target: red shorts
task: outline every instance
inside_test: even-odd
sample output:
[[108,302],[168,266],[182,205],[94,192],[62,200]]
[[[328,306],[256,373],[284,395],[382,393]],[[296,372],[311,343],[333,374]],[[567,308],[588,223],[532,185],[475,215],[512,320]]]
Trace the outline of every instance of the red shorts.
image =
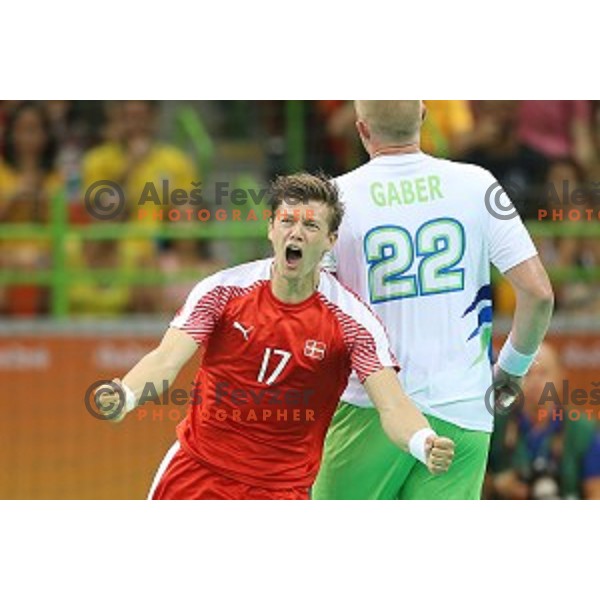
[[249,485],[222,475],[210,469],[192,458],[182,450],[178,442],[169,450],[158,471],[149,498],[153,500],[240,500],[244,499],[263,500],[305,500],[309,498],[307,487],[275,490]]

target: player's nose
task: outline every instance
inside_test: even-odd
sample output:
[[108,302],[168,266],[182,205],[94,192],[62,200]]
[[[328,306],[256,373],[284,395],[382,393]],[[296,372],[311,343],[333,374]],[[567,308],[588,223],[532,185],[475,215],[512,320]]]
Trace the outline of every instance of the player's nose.
[[296,220],[290,231],[290,238],[293,239],[302,240],[303,238],[304,232],[304,228],[300,220]]

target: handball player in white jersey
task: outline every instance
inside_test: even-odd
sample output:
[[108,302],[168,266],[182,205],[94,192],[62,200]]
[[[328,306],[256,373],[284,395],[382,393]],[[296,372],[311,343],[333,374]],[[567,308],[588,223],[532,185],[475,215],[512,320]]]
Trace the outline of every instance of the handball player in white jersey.
[[[366,301],[383,320],[402,369],[398,376],[410,397],[427,417],[437,433],[455,440],[456,457],[450,472],[433,478],[421,464],[389,442],[384,433],[377,413],[356,379],[351,379],[329,429],[321,471],[313,488],[313,498],[446,499],[475,499],[480,498],[493,422],[493,394],[486,394],[494,382],[497,402],[515,394],[547,331],[553,307],[553,291],[528,232],[496,180],[489,172],[477,166],[435,158],[419,151],[420,129],[427,109],[421,101],[356,101],[357,129],[371,161],[337,179],[346,212],[337,243],[326,261],[339,280]],[[496,266],[516,292],[516,307],[510,333],[493,367],[491,360],[492,315],[490,264]]]

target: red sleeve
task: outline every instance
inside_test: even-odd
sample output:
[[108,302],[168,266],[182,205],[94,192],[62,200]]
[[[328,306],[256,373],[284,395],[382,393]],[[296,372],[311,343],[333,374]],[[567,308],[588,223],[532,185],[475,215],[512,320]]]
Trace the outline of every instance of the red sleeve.
[[214,277],[210,277],[196,285],[189,295],[184,305],[171,321],[170,326],[186,332],[194,339],[199,346],[205,343],[212,333],[222,314],[234,290],[233,288],[221,285]]
[[397,371],[401,370],[397,361],[389,346],[387,335],[383,332],[383,328],[381,325],[381,331],[369,331],[363,328],[359,332],[356,337],[351,352],[351,360],[352,368],[356,373],[360,382],[363,383],[369,376],[386,367],[390,367]]
[[[400,370],[397,360],[392,351],[387,333],[383,324],[367,305],[351,292],[347,291],[338,295],[334,302],[332,298],[325,300],[327,305],[334,314],[340,326],[344,342],[348,350],[352,369],[355,371],[361,383],[372,374],[386,367],[394,368],[396,372]],[[340,292],[343,286],[336,281],[331,281],[333,288]]]

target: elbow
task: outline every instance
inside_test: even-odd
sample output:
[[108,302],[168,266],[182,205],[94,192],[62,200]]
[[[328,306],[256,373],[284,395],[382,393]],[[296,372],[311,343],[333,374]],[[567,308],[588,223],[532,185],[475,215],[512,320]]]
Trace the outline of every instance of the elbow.
[[544,307],[552,309],[554,305],[555,299],[554,293],[553,289],[549,280],[545,284],[541,286],[537,292],[536,299],[539,304]]
[[533,312],[551,313],[554,305],[554,294],[551,283],[546,271],[538,258],[535,257],[516,267],[506,274],[516,294],[517,302],[527,313]]
[[548,315],[552,314],[554,303],[554,293],[550,282],[547,280],[531,284],[516,291],[517,293],[517,307],[520,306],[529,311],[533,311],[534,314],[544,314]]
[[555,298],[553,289],[549,280],[547,280],[538,284],[530,289],[528,294],[530,300],[540,311],[547,312],[552,312],[554,306]]

